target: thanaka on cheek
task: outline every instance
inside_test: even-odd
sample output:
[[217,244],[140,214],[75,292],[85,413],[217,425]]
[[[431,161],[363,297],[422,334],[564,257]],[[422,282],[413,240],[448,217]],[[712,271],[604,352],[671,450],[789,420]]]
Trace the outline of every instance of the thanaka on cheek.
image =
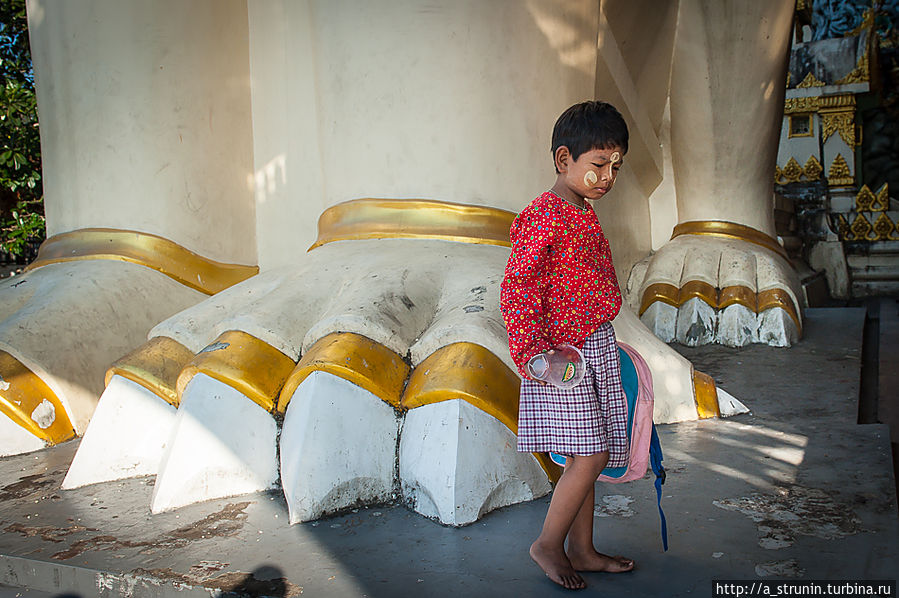
[[598,179],[596,173],[592,170],[590,170],[585,173],[584,178],[584,185],[591,187],[597,183]]

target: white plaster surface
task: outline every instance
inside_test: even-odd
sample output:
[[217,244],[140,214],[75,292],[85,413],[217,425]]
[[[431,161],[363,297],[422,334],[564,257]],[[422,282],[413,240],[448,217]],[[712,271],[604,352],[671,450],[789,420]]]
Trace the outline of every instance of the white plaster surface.
[[278,479],[278,465],[276,451],[277,426],[273,417],[238,391],[203,374],[198,374],[190,381],[183,394],[172,431],[167,441],[157,476],[150,511],[157,513],[204,500],[266,490],[276,486]]
[[836,241],[823,241],[814,244],[809,253],[809,265],[816,270],[824,270],[830,295],[838,299],[848,299],[850,290],[849,272],[843,248],[842,242]]
[[723,417],[728,417],[744,413],[749,413],[749,408],[747,407],[735,397],[720,387],[717,387],[716,389],[720,415]]
[[46,443],[4,415],[0,413],[0,457],[15,455],[34,451],[45,447]]
[[661,301],[657,301],[652,303],[640,317],[641,322],[650,330],[662,341],[666,343],[671,342],[675,339],[677,327],[678,308]]
[[392,407],[373,394],[345,380],[323,372],[313,372],[294,392],[285,415],[280,438],[281,482],[288,505],[290,523],[309,521],[352,506],[390,501],[393,497],[400,420]]
[[711,343],[715,340],[717,321],[717,311],[700,298],[694,297],[681,305],[678,311],[676,330],[676,342],[689,346],[697,346]]
[[759,325],[759,335],[760,341],[772,346],[787,347],[791,345],[799,340],[799,334],[795,323],[790,315],[778,306],[761,312],[758,319]]
[[739,304],[733,304],[718,312],[718,319],[716,339],[720,344],[732,347],[740,347],[759,342],[757,313],[744,306]]
[[0,349],[8,351],[41,378],[58,396],[78,434],[83,434],[104,388],[105,373],[110,364],[146,341],[148,332],[157,322],[207,297],[203,293],[193,290],[150,268],[116,260],[86,260],[47,265],[0,283],[0,305],[14,305],[14,309],[0,310]]
[[545,473],[532,455],[516,452],[517,437],[498,420],[458,398],[417,408],[407,412],[401,436],[399,452],[399,468],[403,497],[419,514],[437,519],[444,524],[458,526],[469,524],[493,509],[543,496],[551,490]]
[[62,484],[63,490],[95,483],[131,477],[156,474],[168,438],[175,421],[177,409],[144,387],[115,374],[104,392]]

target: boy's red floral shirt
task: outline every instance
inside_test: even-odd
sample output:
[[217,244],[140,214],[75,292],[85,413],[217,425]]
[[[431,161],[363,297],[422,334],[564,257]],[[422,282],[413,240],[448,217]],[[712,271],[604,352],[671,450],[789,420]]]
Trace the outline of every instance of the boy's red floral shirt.
[[511,355],[520,372],[526,376],[525,366],[530,358],[561,343],[568,343],[581,347],[584,341],[600,324],[612,320],[618,313],[622,300],[608,242],[592,209],[581,210],[548,191],[537,198],[514,219],[510,232],[512,250],[501,286],[501,310],[507,328]]

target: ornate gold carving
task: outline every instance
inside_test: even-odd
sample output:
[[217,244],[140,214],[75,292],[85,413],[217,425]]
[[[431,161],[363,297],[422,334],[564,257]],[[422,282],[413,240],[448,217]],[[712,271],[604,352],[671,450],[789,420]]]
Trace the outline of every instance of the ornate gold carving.
[[39,439],[51,444],[57,444],[75,437],[75,430],[61,401],[50,387],[35,373],[15,357],[6,351],[0,351],[0,387],[0,414],[4,415]]
[[854,240],[864,240],[871,241],[876,240],[876,236],[872,237],[873,228],[867,218],[862,214],[857,214],[855,219],[850,227],[850,231],[852,232]]
[[893,233],[896,229],[895,225],[885,212],[881,212],[873,226],[873,231],[876,236],[876,240],[881,241],[886,241],[893,238]]
[[807,181],[815,181],[819,179],[823,171],[823,167],[815,156],[811,155],[806,162],[804,166],[800,166],[793,156],[783,168],[775,166],[775,184],[783,184],[799,182],[804,178]]
[[846,186],[854,184],[854,178],[851,173],[848,164],[842,154],[838,154],[832,163],[828,171],[828,184],[831,186]]
[[410,369],[401,356],[381,344],[358,334],[345,332],[330,334],[317,341],[307,350],[289,376],[280,393],[278,404],[278,412],[285,412],[293,395],[302,382],[314,371],[322,371],[346,380],[370,392],[395,408],[399,408],[405,382],[409,375]]
[[889,210],[889,200],[888,183],[884,183],[877,193],[874,205],[876,205],[878,211],[885,211]]
[[856,107],[856,100],[854,94],[837,94],[839,95],[825,96],[816,99],[819,109],[826,109],[852,107]]
[[813,73],[809,72],[805,77],[805,78],[795,87],[799,89],[817,87],[822,87],[826,85],[826,83],[817,78]]
[[833,133],[838,132],[843,141],[851,148],[856,147],[856,141],[854,115],[854,111],[841,110],[841,111],[821,111],[822,123],[822,141],[825,142]]
[[715,417],[720,417],[720,411],[715,383],[713,377],[693,369],[694,398],[697,412],[700,419],[705,419]]
[[819,179],[823,171],[823,167],[814,155],[811,155],[807,161],[803,168],[804,174],[807,180],[814,181]]
[[849,224],[846,218],[843,214],[837,214],[836,225],[838,234],[841,239],[849,241],[855,240]]
[[766,248],[778,254],[789,262],[786,252],[777,240],[760,231],[744,225],[723,221],[689,221],[676,225],[671,236],[672,239],[683,234],[706,235],[741,240]]
[[855,201],[856,211],[879,211],[873,206],[877,200],[876,196],[871,191],[867,185],[863,184],[856,196]]
[[[403,409],[412,409],[426,405],[453,399],[461,399],[496,418],[516,434],[518,429],[518,412],[520,380],[501,360],[484,347],[472,343],[462,342],[449,345],[437,350],[416,367],[409,378],[401,403]],[[542,455],[535,454],[549,477],[558,479],[559,471]]]
[[168,337],[155,337],[145,344],[116,361],[106,373],[106,385],[108,386],[113,376],[118,375],[146,388],[175,407],[180,404],[177,388],[177,379],[183,368],[194,358],[194,354],[180,343]]
[[858,61],[856,66],[852,71],[842,78],[835,82],[835,85],[842,85],[858,83],[864,83],[870,81],[870,70],[869,65],[868,50],[866,49],[862,54]]
[[176,387],[179,397],[183,395],[186,387],[192,378],[198,374],[202,373],[234,388],[267,411],[274,410],[280,391],[295,365],[292,359],[265,342],[244,332],[233,330],[222,334],[212,343],[195,356],[181,372],[177,380]]
[[217,262],[201,256],[167,239],[147,233],[132,231],[97,228],[89,228],[56,235],[48,239],[41,245],[37,258],[27,269],[32,270],[48,264],[70,261],[103,259],[124,261],[139,264],[156,270],[185,285],[210,295],[225,289],[258,273],[259,267]]
[[786,115],[798,113],[813,113],[818,110],[821,98],[815,97],[797,97],[795,98],[789,98],[785,100],[785,107],[784,112]]
[[803,174],[803,168],[794,157],[790,157],[787,163],[782,170],[782,176],[786,181],[788,183],[792,183],[799,182]]
[[509,232],[515,213],[495,208],[427,200],[358,199],[345,202],[325,210],[319,218],[317,240],[310,250],[332,241],[358,239],[404,238],[439,239],[470,243],[510,246]]

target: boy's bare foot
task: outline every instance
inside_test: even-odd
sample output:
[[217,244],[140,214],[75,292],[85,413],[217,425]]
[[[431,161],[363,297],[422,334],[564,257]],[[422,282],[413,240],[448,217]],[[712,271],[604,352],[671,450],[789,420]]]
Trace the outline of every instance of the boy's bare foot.
[[567,555],[572,566],[575,570],[582,571],[597,571],[615,573],[625,572],[633,570],[634,566],[634,561],[621,556],[609,556],[592,550],[582,553],[569,550]]
[[573,568],[564,551],[553,550],[540,546],[535,542],[530,547],[529,554],[534,561],[552,581],[568,589],[576,590],[585,588],[586,584],[583,579]]

